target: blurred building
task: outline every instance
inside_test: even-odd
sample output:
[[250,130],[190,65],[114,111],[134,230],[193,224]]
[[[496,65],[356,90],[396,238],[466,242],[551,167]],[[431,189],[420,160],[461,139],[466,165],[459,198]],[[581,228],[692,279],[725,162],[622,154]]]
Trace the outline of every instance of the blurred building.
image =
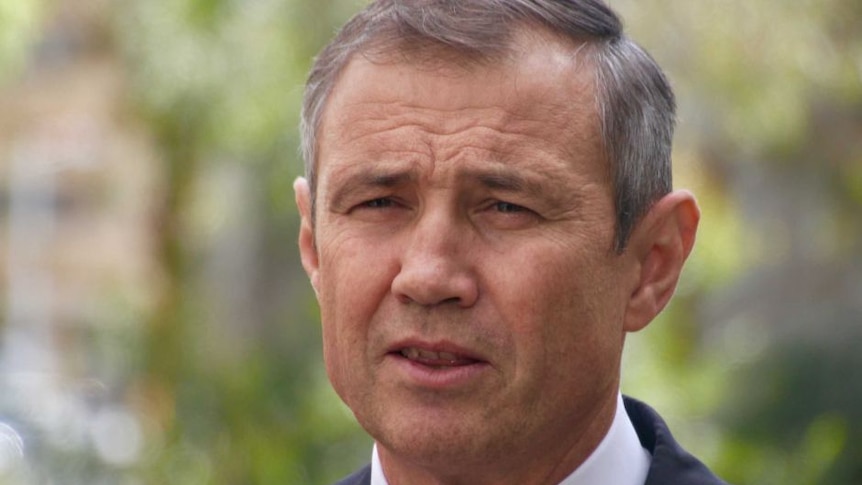
[[[159,275],[152,245],[153,205],[159,190],[158,162],[150,141],[127,111],[123,70],[112,50],[104,6],[97,2],[77,0],[52,3],[40,17],[44,21],[20,71],[0,87],[0,269],[0,291],[3,296],[0,329],[0,455],[0,483],[6,474],[25,483],[43,474],[47,455],[91,456],[118,464],[130,463],[140,451],[132,415],[124,412],[122,396],[116,396],[112,380],[120,378],[123,370],[99,365],[108,349],[98,347],[97,333],[129,330],[152,302]],[[112,420],[119,428],[105,430],[105,419]]]

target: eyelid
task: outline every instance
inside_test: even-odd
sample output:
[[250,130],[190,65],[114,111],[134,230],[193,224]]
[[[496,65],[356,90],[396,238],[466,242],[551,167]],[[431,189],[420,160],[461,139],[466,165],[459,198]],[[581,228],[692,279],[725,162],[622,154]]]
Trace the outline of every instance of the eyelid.
[[511,206],[508,208],[515,209],[508,211],[499,211],[502,212],[508,213],[517,212],[522,212],[531,211],[528,208],[516,203],[502,200],[498,200],[492,204],[492,207],[499,209],[503,206]]
[[535,211],[528,206],[522,203],[513,201],[508,199],[494,198],[488,200],[484,205],[485,209],[495,210],[499,209],[501,205],[507,205],[516,210],[508,211],[498,211],[504,213],[530,212],[534,213]]
[[379,197],[370,199],[359,205],[367,208],[387,208],[392,207],[398,205],[397,201],[396,201],[391,197]]
[[393,196],[382,196],[378,197],[374,197],[363,200],[352,207],[350,210],[362,209],[381,210],[402,207],[405,205]]
[[475,214],[475,221],[482,226],[492,230],[509,231],[525,229],[533,227],[541,222],[544,218],[537,212],[528,206],[508,200],[496,198],[491,198],[477,208],[480,210]]

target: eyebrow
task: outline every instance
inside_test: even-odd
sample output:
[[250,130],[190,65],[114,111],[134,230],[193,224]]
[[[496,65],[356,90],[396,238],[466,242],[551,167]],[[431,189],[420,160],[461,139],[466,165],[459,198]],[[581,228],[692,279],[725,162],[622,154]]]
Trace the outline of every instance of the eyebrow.
[[504,170],[472,170],[465,173],[468,178],[472,178],[476,180],[482,185],[489,189],[507,192],[524,192],[533,195],[545,194],[549,188],[547,184],[543,184],[538,180],[526,177],[518,173]]
[[414,171],[402,169],[389,169],[372,166],[363,169],[339,178],[337,188],[331,198],[331,203],[333,207],[339,207],[350,191],[358,187],[364,187],[371,188],[375,187],[390,188],[406,184],[416,180],[416,175]]
[[347,181],[364,185],[384,187],[388,188],[400,185],[415,180],[415,175],[407,170],[402,170],[388,172],[384,171],[374,171],[360,172],[356,177],[352,177]]
[[[337,178],[337,187],[330,198],[331,207],[341,207],[348,196],[355,190],[367,190],[377,188],[392,188],[407,185],[417,181],[419,174],[413,168],[397,167],[384,167],[370,165]],[[466,168],[457,174],[459,180],[476,183],[488,189],[509,193],[522,193],[537,197],[541,196],[548,197],[557,192],[550,183],[543,183],[542,178],[528,177],[518,172],[498,167],[478,167],[474,168]]]
[[510,173],[477,173],[473,176],[483,185],[492,189],[512,192],[524,190],[527,184],[523,177]]

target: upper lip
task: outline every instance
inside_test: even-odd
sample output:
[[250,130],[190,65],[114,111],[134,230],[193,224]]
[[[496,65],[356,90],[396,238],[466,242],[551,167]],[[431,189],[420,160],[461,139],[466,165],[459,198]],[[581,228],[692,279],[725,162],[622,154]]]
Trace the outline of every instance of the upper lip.
[[481,353],[463,346],[446,340],[430,341],[418,339],[406,339],[395,342],[387,348],[387,353],[400,353],[405,350],[413,348],[422,351],[440,354],[444,357],[450,355],[459,360],[471,360],[479,362],[487,362],[487,360]]

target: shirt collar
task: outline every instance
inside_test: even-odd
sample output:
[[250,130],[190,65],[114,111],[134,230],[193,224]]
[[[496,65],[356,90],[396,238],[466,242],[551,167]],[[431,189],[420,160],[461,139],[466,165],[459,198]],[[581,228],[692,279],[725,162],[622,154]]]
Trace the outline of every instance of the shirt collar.
[[[624,408],[622,396],[618,395],[616,410],[610,429],[594,451],[576,470],[562,481],[559,485],[592,485],[602,483],[620,485],[644,485],[651,461],[651,454],[642,447],[632,423]],[[381,466],[376,443],[372,452],[371,475],[371,485],[388,485]]]

